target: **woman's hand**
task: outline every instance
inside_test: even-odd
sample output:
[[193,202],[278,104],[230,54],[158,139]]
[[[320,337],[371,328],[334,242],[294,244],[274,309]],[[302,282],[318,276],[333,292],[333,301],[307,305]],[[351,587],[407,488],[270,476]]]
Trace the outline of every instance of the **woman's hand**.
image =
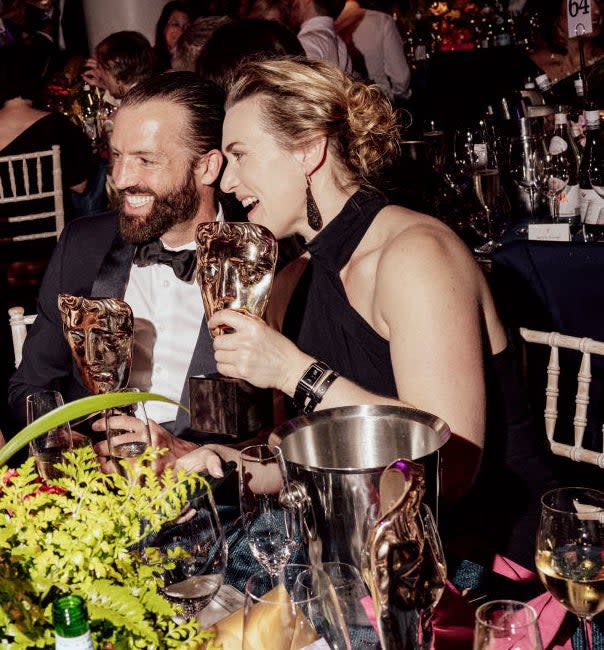
[[189,472],[195,471],[200,472],[206,471],[212,476],[216,478],[223,478],[222,462],[236,461],[239,465],[239,451],[223,445],[209,444],[197,448],[182,456],[174,464],[175,469],[184,469]]
[[258,387],[279,389],[288,395],[293,396],[298,381],[313,359],[299,350],[294,344],[260,319],[226,308],[215,313],[208,323],[210,329],[222,327],[232,328],[232,332],[217,336],[214,340],[214,348],[218,371],[225,376],[243,379]]

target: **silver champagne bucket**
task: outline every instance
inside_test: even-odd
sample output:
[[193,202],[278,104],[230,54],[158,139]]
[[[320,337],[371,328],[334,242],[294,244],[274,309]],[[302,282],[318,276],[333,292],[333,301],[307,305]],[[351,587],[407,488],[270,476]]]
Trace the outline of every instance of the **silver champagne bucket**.
[[365,405],[329,409],[290,420],[276,429],[275,433],[283,438],[281,447],[291,481],[289,498],[302,513],[302,528],[311,562],[337,561],[352,564],[361,570],[361,551],[370,525],[374,522],[379,510],[379,481],[382,471],[395,459],[404,458],[422,463],[426,473],[426,501],[436,518],[438,513],[440,464],[439,451],[450,437],[450,429],[441,419],[425,412],[402,407],[382,405]]

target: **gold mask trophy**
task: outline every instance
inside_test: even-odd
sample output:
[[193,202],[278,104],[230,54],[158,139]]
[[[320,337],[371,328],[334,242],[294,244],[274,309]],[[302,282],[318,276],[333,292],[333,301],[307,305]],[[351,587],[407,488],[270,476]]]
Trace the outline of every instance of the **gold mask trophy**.
[[[196,233],[198,265],[197,274],[207,320],[217,311],[226,308],[233,309],[261,319],[268,303],[277,257],[277,243],[271,232],[263,226],[245,222],[214,222],[200,224]],[[191,428],[206,433],[221,434],[242,439],[266,426],[270,426],[272,421],[272,391],[265,389],[259,389],[244,381],[225,377],[217,373],[209,375],[193,376],[189,380],[191,415]],[[225,328],[217,328],[210,333],[215,337],[225,332]]]
[[133,335],[133,315],[130,306],[124,301],[113,298],[87,298],[61,293],[58,298],[58,308],[62,318],[63,330],[74,360],[86,388],[93,394],[99,394],[117,390],[127,385],[132,361]]
[[444,555],[436,527],[429,508],[421,503],[425,490],[424,469],[422,465],[400,458],[388,466],[382,474],[380,481],[380,514],[378,520],[371,528],[363,551],[363,572],[371,590],[382,650],[429,650],[432,645],[432,612],[444,590],[446,575]]

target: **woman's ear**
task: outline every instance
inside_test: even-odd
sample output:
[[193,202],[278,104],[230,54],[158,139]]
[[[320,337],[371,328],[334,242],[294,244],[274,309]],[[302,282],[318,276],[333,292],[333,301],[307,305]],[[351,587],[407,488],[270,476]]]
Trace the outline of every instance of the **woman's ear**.
[[222,169],[223,159],[222,153],[218,149],[213,149],[208,152],[197,161],[194,172],[199,181],[205,185],[213,185],[218,178]]
[[295,150],[293,154],[303,168],[305,175],[308,176],[312,175],[325,161],[327,152],[327,136],[319,136],[306,145]]

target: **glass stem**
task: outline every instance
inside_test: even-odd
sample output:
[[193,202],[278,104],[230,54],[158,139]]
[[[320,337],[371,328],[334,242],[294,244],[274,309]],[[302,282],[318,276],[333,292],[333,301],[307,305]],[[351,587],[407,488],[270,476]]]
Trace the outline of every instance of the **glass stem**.
[[591,643],[589,637],[589,633],[588,626],[592,623],[585,617],[579,616],[579,624],[583,646],[584,650],[591,650]]
[[534,189],[531,185],[529,188],[530,214],[531,223],[534,219]]

